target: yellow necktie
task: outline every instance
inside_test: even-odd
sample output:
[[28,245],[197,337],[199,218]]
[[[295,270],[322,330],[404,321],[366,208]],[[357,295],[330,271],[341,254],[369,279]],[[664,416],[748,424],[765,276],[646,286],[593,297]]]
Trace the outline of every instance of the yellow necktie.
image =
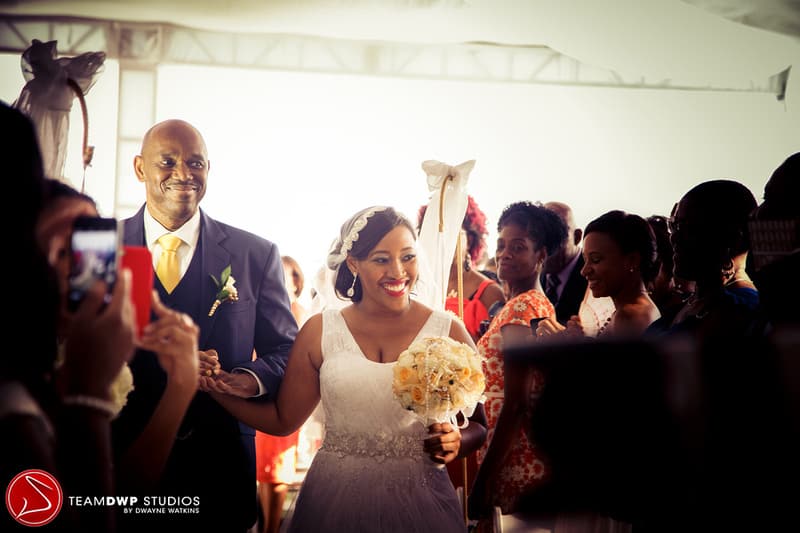
[[156,272],[157,276],[168,293],[171,293],[177,285],[180,279],[180,266],[176,251],[183,241],[174,235],[167,234],[157,239],[162,248],[162,251],[157,265]]

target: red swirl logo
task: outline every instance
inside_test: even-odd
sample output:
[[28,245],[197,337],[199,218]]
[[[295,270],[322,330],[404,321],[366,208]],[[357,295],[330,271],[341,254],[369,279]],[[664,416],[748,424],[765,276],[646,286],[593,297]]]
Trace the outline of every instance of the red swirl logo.
[[5,497],[6,507],[13,518],[22,525],[33,527],[43,526],[51,522],[61,510],[63,502],[63,491],[58,481],[48,472],[37,469],[29,469],[18,474],[8,485]]

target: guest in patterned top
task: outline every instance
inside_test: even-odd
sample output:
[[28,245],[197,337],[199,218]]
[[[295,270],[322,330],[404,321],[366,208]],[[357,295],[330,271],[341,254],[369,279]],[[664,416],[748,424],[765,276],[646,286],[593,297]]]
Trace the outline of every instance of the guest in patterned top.
[[530,319],[552,316],[555,312],[553,306],[542,290],[540,276],[545,258],[556,251],[567,235],[567,226],[557,214],[538,203],[518,202],[507,206],[499,218],[496,257],[499,278],[508,286],[509,300],[492,321],[486,333],[477,343],[478,351],[485,359],[484,364],[487,386],[485,406],[488,424],[487,443],[478,451],[479,471],[470,496],[470,515],[476,518],[489,518],[492,506],[499,506],[505,514],[513,512],[519,497],[523,492],[542,483],[547,475],[546,463],[537,454],[534,444],[529,441],[522,429],[518,409],[523,406],[504,404],[504,390],[510,387],[520,386],[519,381],[526,380],[531,391],[541,390],[542,376],[539,372],[505,374],[502,351],[503,347],[531,337]]

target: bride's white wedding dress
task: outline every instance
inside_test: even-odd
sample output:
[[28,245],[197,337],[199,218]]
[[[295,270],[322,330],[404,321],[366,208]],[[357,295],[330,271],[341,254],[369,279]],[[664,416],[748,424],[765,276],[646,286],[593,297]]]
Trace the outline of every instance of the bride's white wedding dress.
[[[323,363],[320,369],[320,389],[326,424],[324,441],[307,473],[292,514],[289,531],[307,533],[319,531],[370,532],[465,532],[466,528],[460,503],[445,469],[441,469],[423,453],[423,441],[427,434],[426,428],[416,415],[402,408],[392,395],[393,363],[381,364],[365,358],[338,310],[325,310],[323,314],[322,350]],[[444,312],[434,311],[414,340],[429,336],[445,336],[449,334],[451,318]]]

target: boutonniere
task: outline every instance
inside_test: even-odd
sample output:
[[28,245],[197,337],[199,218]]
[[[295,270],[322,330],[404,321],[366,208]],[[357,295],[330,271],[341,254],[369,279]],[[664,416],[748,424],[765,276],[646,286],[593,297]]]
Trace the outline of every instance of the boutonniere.
[[218,291],[215,297],[215,300],[208,314],[209,317],[213,316],[218,306],[226,301],[238,301],[238,289],[234,286],[235,280],[231,274],[231,266],[229,265],[221,272],[219,280],[212,274],[210,275],[216,286]]

